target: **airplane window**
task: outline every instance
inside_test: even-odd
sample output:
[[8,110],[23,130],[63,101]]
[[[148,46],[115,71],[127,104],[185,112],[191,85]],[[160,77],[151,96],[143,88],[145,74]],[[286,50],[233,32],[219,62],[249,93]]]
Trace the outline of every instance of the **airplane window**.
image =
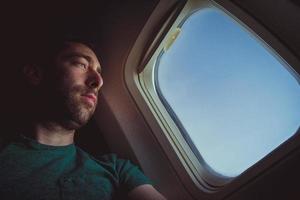
[[298,75],[280,58],[270,48],[228,15],[215,8],[206,8],[198,11],[189,16],[182,25],[180,33],[170,49],[162,51],[155,65],[155,73],[156,89],[163,103],[167,107],[170,114],[176,122],[194,153],[212,170],[218,174],[228,177],[236,177],[260,160],[297,132],[300,122],[300,91]]

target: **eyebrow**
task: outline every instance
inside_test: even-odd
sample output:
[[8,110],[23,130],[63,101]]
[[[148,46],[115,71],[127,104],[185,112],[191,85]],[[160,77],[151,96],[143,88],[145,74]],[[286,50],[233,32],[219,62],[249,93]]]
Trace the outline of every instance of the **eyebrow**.
[[[92,62],[92,58],[90,56],[80,53],[69,53],[71,54],[64,55],[63,58],[68,58],[77,57],[81,57],[87,60],[89,63]],[[102,72],[102,68],[99,64],[96,68],[96,70],[100,73]]]

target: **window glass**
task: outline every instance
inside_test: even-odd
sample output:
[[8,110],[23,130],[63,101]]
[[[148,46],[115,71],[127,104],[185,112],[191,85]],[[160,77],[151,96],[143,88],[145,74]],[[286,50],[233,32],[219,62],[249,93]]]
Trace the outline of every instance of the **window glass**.
[[300,89],[298,79],[291,68],[270,51],[266,46],[230,17],[221,11],[213,8],[206,8],[196,12],[186,19],[181,28],[181,33],[173,44],[166,52],[162,52],[156,63],[155,76],[156,88],[162,101],[168,109],[171,115],[175,120],[194,152],[199,155],[206,166],[219,174],[230,177],[234,177],[240,174],[265,156],[293,135],[298,130],[300,122]]

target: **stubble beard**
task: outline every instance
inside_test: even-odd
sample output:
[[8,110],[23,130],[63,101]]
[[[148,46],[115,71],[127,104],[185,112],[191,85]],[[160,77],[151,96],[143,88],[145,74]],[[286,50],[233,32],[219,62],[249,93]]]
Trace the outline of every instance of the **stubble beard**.
[[90,92],[86,87],[82,86],[73,86],[68,92],[66,91],[62,91],[64,95],[64,103],[63,107],[65,107],[65,116],[63,120],[63,125],[68,129],[77,129],[85,125],[92,116],[95,110],[96,105],[97,101],[94,106],[92,105],[87,102],[83,100],[81,95]]

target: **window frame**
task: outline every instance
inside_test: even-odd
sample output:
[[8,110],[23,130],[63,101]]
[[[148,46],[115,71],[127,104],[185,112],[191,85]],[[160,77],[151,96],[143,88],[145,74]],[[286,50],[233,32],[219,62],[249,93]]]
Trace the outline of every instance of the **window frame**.
[[[155,66],[156,62],[156,58],[160,53],[175,30],[184,20],[189,15],[196,10],[208,7],[215,7],[221,10],[238,22],[247,26],[247,30],[259,38],[263,38],[264,44],[275,54],[279,57],[284,57],[284,60],[291,66],[299,66],[299,60],[282,44],[263,26],[247,13],[231,2],[220,0],[213,1],[205,0],[200,1],[194,0],[189,0],[184,4],[177,5],[178,12],[172,12],[169,17],[163,25],[160,32],[148,48],[144,55],[139,55],[139,61],[134,65],[131,60],[138,57],[135,51],[135,46],[129,55],[128,60],[125,66],[124,76],[128,89],[150,128],[168,157],[179,176],[193,195],[199,198],[199,189],[203,192],[210,195],[223,196],[229,193],[238,187],[246,183],[267,169],[280,160],[286,155],[292,152],[300,143],[299,129],[292,137],[282,144],[253,166],[234,179],[228,178],[217,177],[213,175],[200,163],[183,137],[178,127],[173,120],[168,111],[158,97],[153,78],[154,68],[149,66]],[[139,74],[146,63],[148,63],[144,69],[143,73]],[[227,188],[226,191],[222,188]]]

